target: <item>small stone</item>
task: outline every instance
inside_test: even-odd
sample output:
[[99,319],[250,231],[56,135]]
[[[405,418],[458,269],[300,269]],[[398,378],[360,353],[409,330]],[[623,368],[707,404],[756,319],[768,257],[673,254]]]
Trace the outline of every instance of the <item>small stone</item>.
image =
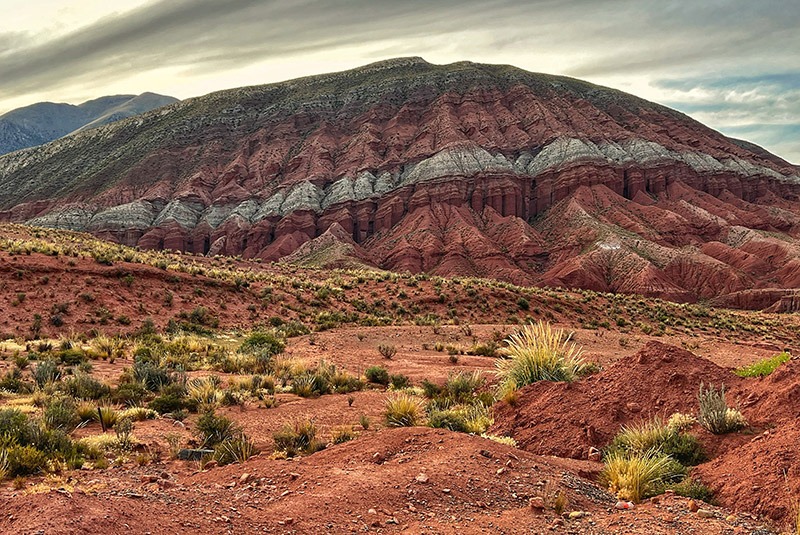
[[737,520],[737,516],[732,514],[726,517],[726,522],[731,523],[735,523]]
[[420,483],[424,483],[428,482],[429,478],[426,473],[421,473],[416,476],[415,480]]
[[283,520],[285,525],[289,525],[293,524],[294,520],[292,517],[288,517]]
[[442,492],[446,494],[450,494],[451,490],[452,489],[447,488],[443,488],[445,489],[442,489]]
[[377,514],[377,513],[376,509],[372,508],[369,508],[367,512],[368,514],[373,515]]
[[588,457],[587,457],[589,461],[598,462],[600,462],[602,458],[602,454],[601,454],[600,450],[594,447],[590,447],[588,451]]
[[661,500],[659,496],[654,496],[650,498],[650,502],[654,504],[656,504],[660,503]]
[[479,451],[480,455],[487,458],[492,458],[493,456],[492,452],[484,449]]
[[394,517],[390,517],[386,520],[386,524],[393,524],[395,525],[399,524],[398,520]]
[[564,525],[564,521],[562,518],[558,517],[554,519],[552,523],[553,526],[562,526]]
[[699,508],[699,506],[695,500],[689,500],[687,507],[690,512],[697,512]]
[[626,404],[626,408],[631,412],[636,413],[641,412],[642,408],[640,407],[642,406],[635,402],[630,402]]
[[244,484],[246,483],[250,480],[251,476],[249,473],[244,473],[240,476],[239,481],[240,484]]
[[506,468],[502,467],[496,471],[497,476],[503,474],[506,470]]
[[632,502],[628,501],[624,501],[620,500],[615,505],[615,509],[622,510],[629,510],[634,508],[634,504]]
[[696,513],[698,517],[703,518],[711,518],[715,517],[715,515],[713,511],[706,509],[698,509]]
[[154,475],[146,475],[141,477],[141,479],[143,483],[152,483],[157,481],[158,477]]
[[582,511],[571,511],[567,517],[571,520],[583,518],[586,514]]
[[217,461],[213,460],[209,461],[204,465],[204,470],[209,470],[214,468],[218,465]]
[[529,502],[529,507],[536,510],[545,510],[545,503],[543,497],[538,496],[530,499]]
[[299,473],[291,472],[290,471],[289,476],[291,480],[295,480],[299,478],[300,476],[300,474]]
[[385,456],[379,452],[375,452],[372,457],[373,462],[377,464],[382,464],[385,460]]

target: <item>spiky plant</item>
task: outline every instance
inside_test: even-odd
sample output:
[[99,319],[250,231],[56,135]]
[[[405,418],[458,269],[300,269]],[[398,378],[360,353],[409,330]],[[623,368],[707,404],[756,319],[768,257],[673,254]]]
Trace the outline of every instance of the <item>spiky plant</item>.
[[524,386],[540,381],[572,381],[578,378],[585,364],[581,356],[582,350],[569,340],[568,334],[560,329],[555,329],[548,323],[540,321],[535,324],[530,324],[524,327],[517,333],[510,336],[507,340],[508,347],[503,350],[503,354],[508,358],[497,361],[497,373],[499,380],[499,396],[503,397]]
[[416,398],[410,395],[404,394],[399,394],[394,396],[387,398],[385,405],[385,412],[386,422],[389,427],[406,427],[415,426],[421,424],[423,419],[424,411],[422,403]]
[[605,460],[605,466],[599,477],[618,498],[638,503],[643,499],[656,493],[662,484],[672,476],[676,462],[669,457],[654,451],[632,454],[619,451],[608,456]]

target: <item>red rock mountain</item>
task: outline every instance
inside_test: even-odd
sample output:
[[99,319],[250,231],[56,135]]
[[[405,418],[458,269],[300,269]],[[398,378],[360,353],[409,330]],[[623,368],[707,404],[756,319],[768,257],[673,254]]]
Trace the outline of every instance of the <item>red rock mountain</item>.
[[436,66],[414,57],[378,63],[346,72],[214,93],[0,158],[0,220],[83,230],[127,245],[262,258],[337,265],[372,265],[394,270],[497,278],[520,284],[544,284],[643,294],[681,301],[708,299],[730,306],[792,310],[800,306],[800,298],[791,290],[800,287],[800,169],[751,144],[731,139],[673,110],[617,91],[573,79],[526,72],[515,67],[466,63]]

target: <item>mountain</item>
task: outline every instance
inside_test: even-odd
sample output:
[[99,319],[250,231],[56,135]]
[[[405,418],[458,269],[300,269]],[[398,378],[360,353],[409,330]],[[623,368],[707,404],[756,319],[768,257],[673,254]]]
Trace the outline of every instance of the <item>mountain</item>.
[[44,102],[16,109],[0,116],[0,155],[25,148],[44,144],[71,133],[107,124],[128,117],[140,114],[177,101],[175,98],[151,93],[144,93],[140,95],[120,95],[103,97],[78,105]]
[[496,278],[519,284],[543,284],[645,294],[680,301],[710,300],[731,306],[787,310],[800,302],[792,290],[800,286],[800,169],[753,145],[727,137],[674,110],[613,90],[570,78],[525,72],[515,67],[462,62],[438,67],[418,58],[402,58],[339,73],[214,93],[69,136],[46,145],[0,157],[0,220],[85,231],[124,244],[202,253],[240,254],[273,262],[293,254],[308,242],[323,237],[290,257],[307,263],[319,250],[332,251],[337,264],[349,262],[394,270]]

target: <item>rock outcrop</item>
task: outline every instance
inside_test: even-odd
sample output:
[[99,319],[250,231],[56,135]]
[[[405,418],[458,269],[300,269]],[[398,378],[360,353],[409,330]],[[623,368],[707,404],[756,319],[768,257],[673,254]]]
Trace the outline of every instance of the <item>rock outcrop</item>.
[[[118,242],[148,248],[167,248],[206,254],[238,254],[270,261],[283,258],[328,233],[350,237],[343,256],[388,269],[499,278],[520,284],[552,284],[648,294],[684,301],[735,295],[751,289],[785,290],[799,285],[797,271],[785,268],[800,262],[800,169],[764,151],[753,151],[675,111],[620,92],[568,78],[529,73],[512,67],[462,63],[438,67],[409,57],[340,73],[211,94],[0,158],[0,220],[84,230]],[[331,246],[331,234],[321,242]]]

